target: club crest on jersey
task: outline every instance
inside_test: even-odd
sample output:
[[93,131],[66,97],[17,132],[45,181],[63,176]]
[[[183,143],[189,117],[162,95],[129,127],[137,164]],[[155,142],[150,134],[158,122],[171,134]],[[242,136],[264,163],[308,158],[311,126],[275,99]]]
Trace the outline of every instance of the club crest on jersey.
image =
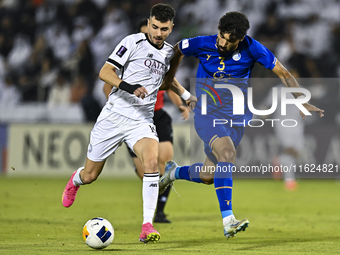
[[123,56],[127,50],[128,49],[123,46],[121,46],[117,52],[116,54],[121,58]]
[[241,55],[237,49],[237,52],[236,50],[232,56],[233,60],[235,61],[239,61],[241,59]]

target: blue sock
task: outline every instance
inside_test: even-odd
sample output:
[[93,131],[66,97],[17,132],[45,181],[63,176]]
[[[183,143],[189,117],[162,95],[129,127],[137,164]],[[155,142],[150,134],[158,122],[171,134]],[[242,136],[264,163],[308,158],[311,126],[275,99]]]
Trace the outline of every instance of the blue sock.
[[214,181],[215,189],[220,206],[220,210],[223,218],[233,214],[232,209],[232,189],[233,185],[232,172],[231,170],[234,165],[232,163],[226,162],[218,162],[217,166],[216,167],[214,177]]
[[199,171],[203,165],[202,163],[196,163],[190,166],[185,166],[177,167],[175,174],[175,178],[178,179],[184,179],[190,181],[199,183],[203,183],[199,176],[200,171]]

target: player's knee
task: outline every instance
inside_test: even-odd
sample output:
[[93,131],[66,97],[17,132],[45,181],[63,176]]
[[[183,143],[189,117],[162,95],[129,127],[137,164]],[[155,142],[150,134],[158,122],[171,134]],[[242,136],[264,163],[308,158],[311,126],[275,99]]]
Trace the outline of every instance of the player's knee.
[[199,176],[201,180],[202,180],[204,184],[210,185],[214,183],[214,177],[213,173],[208,172],[210,173],[208,173],[200,172],[200,175]]
[[144,163],[144,171],[147,173],[154,173],[158,172],[158,161],[156,157],[153,157],[149,159],[145,162]]
[[210,185],[214,183],[214,180],[212,179],[201,179],[204,183],[205,184]]
[[232,162],[232,164],[235,160],[236,155],[236,151],[231,149],[223,149],[217,156],[218,163],[219,162]]

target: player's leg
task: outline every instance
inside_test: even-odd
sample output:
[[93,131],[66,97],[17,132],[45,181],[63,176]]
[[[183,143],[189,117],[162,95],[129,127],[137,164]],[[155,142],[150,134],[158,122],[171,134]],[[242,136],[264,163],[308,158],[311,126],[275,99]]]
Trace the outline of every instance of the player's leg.
[[144,172],[143,166],[141,162],[133,151],[127,146],[128,151],[133,161],[135,167],[135,171],[138,177],[142,180],[143,180]]
[[160,180],[160,194],[165,193],[166,189],[170,188],[173,181],[182,179],[183,180],[200,183],[209,184],[213,184],[215,168],[215,164],[207,156],[204,164],[200,163],[192,164],[194,165],[179,166],[173,161],[168,161],[166,164],[166,171],[164,175]]
[[[160,141],[159,146],[158,167],[160,172],[160,175],[163,175],[165,170],[165,163],[173,158],[173,147],[172,142],[168,141],[164,141],[166,142],[161,142]],[[168,220],[165,215],[164,210],[171,188],[169,185],[162,194],[159,195],[158,199],[156,212],[154,220],[154,222],[161,223],[170,223],[172,222]]]
[[119,129],[115,128],[116,127],[126,125],[128,119],[109,111],[104,108],[92,130],[90,136],[90,142],[87,153],[87,159],[85,163],[85,167],[82,167],[73,173],[63,192],[62,199],[63,205],[67,207],[71,206],[74,201],[78,190],[81,185],[92,183],[98,177],[102,170],[108,156],[114,152],[120,144],[123,137]]
[[[192,165],[179,166],[173,161],[168,161],[165,166],[165,172],[161,179],[159,184],[160,190],[160,194],[162,194],[168,186],[172,185],[173,181],[181,179],[193,182],[211,184],[211,178],[210,176],[209,181],[205,181],[200,178],[200,174],[203,164],[204,163],[196,163]],[[206,150],[208,146],[209,141],[211,138],[211,132],[206,132],[205,129],[211,129],[211,126],[207,127],[209,121],[204,120],[200,120],[200,117],[196,118],[195,114],[195,128],[199,136],[204,142],[204,146],[207,157],[215,157],[212,152],[210,148],[209,156]],[[212,159],[209,161],[211,162],[214,160]]]
[[105,161],[99,162],[95,162],[87,158],[85,165],[85,167],[82,167],[73,173],[71,177],[64,190],[62,197],[62,202],[65,207],[70,207],[73,203],[76,197],[77,191],[79,190],[80,186],[85,184],[89,184],[96,180],[99,175],[101,172],[105,163]]
[[158,166],[158,140],[150,138],[143,138],[138,140],[133,147],[135,153],[140,160],[142,164],[144,169],[143,184],[143,190],[142,194],[143,198],[143,222],[142,231],[140,235],[140,241],[145,242],[156,242],[160,239],[160,234],[153,227],[152,222],[156,207],[157,203],[158,195],[158,183],[159,179]]
[[233,184],[232,173],[234,168],[235,168],[234,164],[236,155],[236,151],[234,143],[230,136],[226,136],[219,138],[215,139],[211,144],[212,150],[218,162],[216,166],[214,177],[214,184],[217,197],[219,202],[221,214],[223,219],[224,234],[227,238],[234,237],[237,232],[244,231],[250,222],[246,219],[239,221],[235,219],[232,209],[232,194]]
[[282,154],[279,157],[281,165],[284,166],[286,171],[283,172],[283,176],[285,184],[285,188],[288,190],[292,191],[297,189],[297,183],[295,178],[295,174],[292,166],[296,165],[296,158],[297,160],[299,154],[297,150],[296,151],[293,147],[289,147],[284,149]]
[[[173,134],[172,125],[172,121],[171,117],[167,113],[167,112],[162,109],[155,111],[153,119],[155,125],[159,140],[159,147],[158,166],[160,173],[160,178],[164,174],[165,170],[165,163],[173,158],[173,141],[172,132]],[[163,223],[171,223],[166,217],[164,213],[164,208],[168,199],[171,189],[170,185],[163,193],[159,195],[158,200],[156,212],[154,222]]]

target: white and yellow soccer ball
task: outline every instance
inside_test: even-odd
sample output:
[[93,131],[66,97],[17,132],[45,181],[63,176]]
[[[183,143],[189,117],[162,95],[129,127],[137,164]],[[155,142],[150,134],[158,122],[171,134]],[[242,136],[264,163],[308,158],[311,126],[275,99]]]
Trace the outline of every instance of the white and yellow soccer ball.
[[88,246],[94,249],[102,249],[110,245],[112,242],[114,238],[114,229],[109,221],[103,218],[97,217],[98,218],[93,218],[86,222],[86,223],[83,228],[83,238]]

